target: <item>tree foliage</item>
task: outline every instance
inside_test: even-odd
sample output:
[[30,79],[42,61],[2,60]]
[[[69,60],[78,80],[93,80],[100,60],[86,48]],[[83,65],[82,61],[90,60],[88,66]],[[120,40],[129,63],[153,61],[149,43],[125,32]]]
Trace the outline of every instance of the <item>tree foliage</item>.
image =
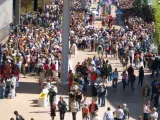
[[155,38],[156,42],[160,45],[160,4],[159,0],[154,0],[154,4],[153,5],[154,9],[154,13],[155,25],[155,32],[156,30],[155,34]]
[[133,2],[133,6],[138,10],[141,10],[143,6],[149,5],[148,4],[148,0],[136,0]]
[[[26,13],[33,12],[33,1],[35,0],[21,0],[21,13]],[[38,0],[38,6],[41,7],[42,5],[42,0]],[[51,1],[53,0],[45,0],[46,5],[47,4],[51,4]]]

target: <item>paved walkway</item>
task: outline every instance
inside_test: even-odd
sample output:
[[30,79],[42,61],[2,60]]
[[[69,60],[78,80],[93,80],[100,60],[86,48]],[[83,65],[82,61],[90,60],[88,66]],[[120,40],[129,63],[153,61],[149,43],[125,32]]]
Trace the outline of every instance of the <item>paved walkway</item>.
[[[50,110],[49,106],[45,108],[39,107],[37,105],[38,96],[40,92],[40,91],[37,80],[38,81],[37,77],[33,76],[31,77],[25,78],[21,78],[20,81],[20,88],[17,89],[17,97],[14,99],[8,99],[0,100],[0,120],[8,120],[12,117],[14,117],[13,111],[15,110],[19,111],[20,114],[23,115],[26,120],[31,120],[29,119],[33,117],[36,120],[49,120],[51,119],[49,114]],[[120,104],[126,103],[128,106],[131,112],[131,119],[129,120],[135,120],[142,112],[142,104],[141,89],[142,88],[137,86],[137,82],[136,80],[135,88],[135,92],[132,92],[130,87],[127,87],[125,92],[122,89],[122,85],[121,80],[119,80],[118,85],[117,91],[113,91],[112,87],[111,86],[112,82],[108,83],[108,98],[106,106],[107,107],[99,108],[99,115],[102,117],[108,106],[110,106],[112,111],[114,111],[116,107]],[[78,51],[78,55],[74,58],[71,60],[73,64],[73,67],[78,62],[82,62],[85,58],[92,57],[97,54],[93,52],[82,51]],[[119,74],[121,74],[123,70],[123,68],[119,62],[119,60],[115,60],[114,58],[108,57],[109,63],[113,66],[113,70],[114,68],[118,68]],[[58,86],[59,95],[57,96],[61,96],[65,97],[65,101],[68,101],[68,95],[66,95],[66,88],[62,86]],[[66,113],[65,120],[72,120],[72,116],[71,113]],[[78,120],[82,120],[81,113],[82,112],[78,112],[77,116]],[[57,113],[56,120],[59,120],[59,113]],[[112,8],[112,12],[116,11]],[[147,80],[144,82],[148,84]],[[91,97],[88,98],[91,99]],[[96,24],[99,25],[101,24]],[[137,71],[136,74],[137,76]]]

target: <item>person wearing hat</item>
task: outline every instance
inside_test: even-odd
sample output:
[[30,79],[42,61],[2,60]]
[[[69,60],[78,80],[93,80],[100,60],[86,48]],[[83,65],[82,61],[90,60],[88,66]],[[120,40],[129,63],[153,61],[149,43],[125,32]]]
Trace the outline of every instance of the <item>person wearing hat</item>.
[[52,86],[48,94],[49,98],[50,105],[52,105],[53,101],[55,100],[56,94],[56,93],[53,86]]
[[124,113],[123,120],[128,120],[130,115],[129,109],[127,108],[127,104],[123,104],[123,111]]

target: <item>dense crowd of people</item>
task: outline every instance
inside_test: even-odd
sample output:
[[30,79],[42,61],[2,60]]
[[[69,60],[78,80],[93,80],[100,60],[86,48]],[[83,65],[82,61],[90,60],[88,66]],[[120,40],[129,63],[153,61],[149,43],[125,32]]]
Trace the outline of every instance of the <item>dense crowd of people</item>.
[[[22,73],[25,78],[27,74],[36,73],[39,77],[39,81],[41,86],[42,92],[47,94],[49,98],[49,103],[51,110],[51,114],[52,120],[54,120],[56,113],[56,108],[58,108],[60,115],[60,120],[64,120],[66,111],[72,112],[73,120],[76,120],[76,115],[78,111],[82,111],[82,118],[85,120],[102,120],[102,116],[97,115],[100,107],[105,107],[108,94],[107,87],[107,83],[112,82],[113,90],[117,91],[117,83],[120,78],[122,81],[122,87],[125,92],[126,86],[130,85],[133,93],[135,89],[135,82],[136,80],[135,69],[139,70],[138,79],[138,86],[143,87],[142,96],[144,100],[143,113],[143,117],[139,116],[138,120],[158,120],[158,115],[157,110],[159,103],[159,93],[160,89],[158,80],[153,80],[151,88],[147,85],[143,86],[145,71],[152,71],[151,78],[157,79],[155,77],[159,76],[159,64],[160,60],[156,51],[156,48],[153,43],[154,24],[145,22],[142,18],[131,15],[128,15],[128,12],[123,12],[125,23],[125,27],[118,30],[113,27],[112,26],[113,19],[111,15],[108,18],[107,24],[106,28],[101,28],[99,29],[94,27],[94,15],[87,10],[82,9],[82,4],[81,0],[72,0],[71,5],[70,39],[70,49],[69,53],[76,55],[77,49],[82,50],[89,49],[91,52],[96,51],[98,55],[91,58],[87,58],[81,63],[77,63],[75,68],[69,63],[68,83],[69,99],[68,107],[62,96],[59,101],[57,98],[58,91],[56,85],[52,84],[53,81],[58,81],[60,77],[61,65],[62,23],[62,16],[63,0],[55,0],[55,2],[51,5],[46,6],[45,10],[40,9],[35,13],[21,15],[21,26],[12,26],[11,33],[7,44],[0,45],[0,75],[1,79],[0,86],[0,98],[14,98],[16,95],[16,87],[19,87],[19,74]],[[126,104],[124,103],[117,108],[113,113],[109,106],[104,114],[103,120],[125,120],[130,118],[130,111]],[[124,66],[124,70],[121,75],[118,71],[117,68],[113,69],[111,64],[109,64],[108,55],[116,59],[119,59],[121,64]],[[120,10],[131,4],[131,1],[115,0],[118,9]],[[90,102],[85,94],[91,89],[92,101]],[[24,118],[15,110],[16,120],[24,120]],[[88,0],[87,3],[88,7],[94,1]],[[154,104],[152,110],[151,108],[150,97]],[[44,85],[44,81],[48,82]],[[10,119],[14,120],[14,118]]]

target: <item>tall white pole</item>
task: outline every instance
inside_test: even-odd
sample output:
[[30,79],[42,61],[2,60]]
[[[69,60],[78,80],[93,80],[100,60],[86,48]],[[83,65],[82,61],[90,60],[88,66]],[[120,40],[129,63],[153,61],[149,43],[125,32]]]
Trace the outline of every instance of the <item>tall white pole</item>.
[[67,83],[68,75],[68,63],[69,47],[69,43],[70,27],[70,0],[63,0],[63,16],[62,31],[62,56],[61,71],[61,81],[64,85],[65,84]]

